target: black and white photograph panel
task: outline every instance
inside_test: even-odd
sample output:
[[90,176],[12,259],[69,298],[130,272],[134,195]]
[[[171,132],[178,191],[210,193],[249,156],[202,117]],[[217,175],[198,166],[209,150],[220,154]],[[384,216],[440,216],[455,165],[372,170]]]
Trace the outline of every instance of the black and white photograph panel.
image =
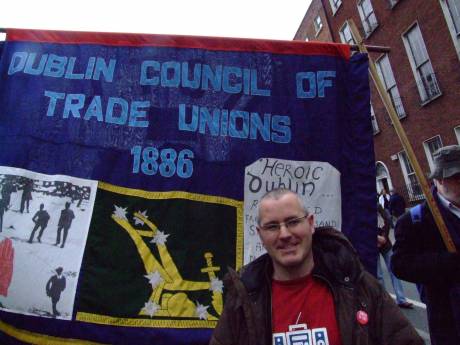
[[60,175],[46,175],[22,169],[0,166],[0,309],[23,314],[66,319],[71,319],[72,315],[77,284],[97,189],[97,181],[87,180]]

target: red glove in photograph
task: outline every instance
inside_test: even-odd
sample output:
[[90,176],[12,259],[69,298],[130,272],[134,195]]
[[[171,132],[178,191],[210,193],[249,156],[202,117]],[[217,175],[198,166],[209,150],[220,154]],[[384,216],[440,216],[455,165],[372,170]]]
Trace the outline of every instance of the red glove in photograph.
[[9,287],[11,283],[13,271],[14,250],[12,242],[9,238],[5,238],[0,244],[0,295],[7,296]]

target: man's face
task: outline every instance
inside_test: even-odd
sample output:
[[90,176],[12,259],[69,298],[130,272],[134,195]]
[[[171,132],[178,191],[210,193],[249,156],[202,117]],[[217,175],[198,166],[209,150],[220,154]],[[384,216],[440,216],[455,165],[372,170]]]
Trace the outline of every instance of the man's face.
[[437,186],[439,193],[443,195],[447,200],[460,207],[460,174],[456,174],[448,178],[437,180]]
[[[258,232],[262,242],[273,262],[274,268],[274,278],[282,280],[290,279],[307,275],[313,266],[312,241],[312,236],[314,232],[314,216],[311,214],[304,218],[296,220],[297,218],[305,216],[305,212],[302,208],[295,194],[288,193],[282,196],[278,199],[266,199],[261,202],[259,210],[259,215],[260,227],[258,227]],[[279,229],[266,230],[279,223],[283,223]],[[287,221],[288,226],[284,225]]]

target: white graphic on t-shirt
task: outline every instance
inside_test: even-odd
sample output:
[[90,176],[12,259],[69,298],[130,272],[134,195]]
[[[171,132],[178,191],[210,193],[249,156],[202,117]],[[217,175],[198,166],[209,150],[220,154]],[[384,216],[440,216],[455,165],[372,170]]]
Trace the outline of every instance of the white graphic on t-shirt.
[[329,345],[327,330],[325,327],[320,328],[308,329],[306,324],[298,324],[289,326],[289,331],[284,333],[273,333],[273,345]]

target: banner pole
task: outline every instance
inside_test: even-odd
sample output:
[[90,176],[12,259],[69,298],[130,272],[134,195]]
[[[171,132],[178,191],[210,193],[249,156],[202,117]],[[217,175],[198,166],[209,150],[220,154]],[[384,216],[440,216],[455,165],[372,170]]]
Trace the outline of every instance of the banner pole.
[[[442,217],[439,209],[430,190],[429,185],[423,173],[412,147],[402,126],[393,104],[380,79],[373,61],[369,55],[369,68],[371,76],[392,122],[398,136],[416,175],[418,181],[426,198],[428,204],[444,243],[448,251],[449,252],[456,253],[456,247],[449,233],[446,225]],[[357,41],[357,44],[360,52],[368,54],[368,52],[365,46],[362,38],[353,20],[348,20],[353,35]]]
[[[374,52],[383,52],[385,53],[390,52],[390,48],[385,46],[381,46],[365,45],[367,51]],[[350,47],[352,51],[359,51],[359,46],[355,44],[351,44]]]

